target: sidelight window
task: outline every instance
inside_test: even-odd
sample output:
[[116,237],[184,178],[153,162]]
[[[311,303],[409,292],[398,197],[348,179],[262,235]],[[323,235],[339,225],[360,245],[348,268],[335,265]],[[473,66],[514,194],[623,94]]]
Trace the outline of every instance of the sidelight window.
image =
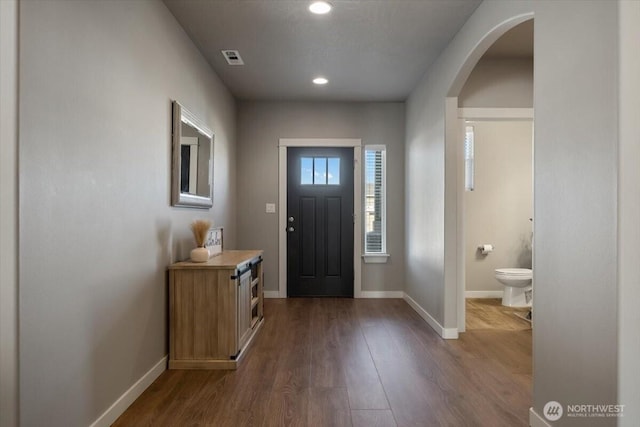
[[[364,172],[365,176],[364,205],[365,251],[365,261],[367,255],[386,255],[386,150],[385,146],[365,146],[365,153]],[[372,262],[385,262],[384,261],[369,261]]]

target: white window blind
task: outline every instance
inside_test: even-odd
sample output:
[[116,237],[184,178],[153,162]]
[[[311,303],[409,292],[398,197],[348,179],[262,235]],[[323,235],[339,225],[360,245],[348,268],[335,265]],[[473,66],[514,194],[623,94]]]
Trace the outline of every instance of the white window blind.
[[474,191],[474,126],[465,126],[464,153],[465,181],[465,191]]
[[386,196],[386,150],[384,146],[365,146],[365,185],[364,216],[365,238],[365,253],[381,254],[386,252],[386,208],[385,204]]

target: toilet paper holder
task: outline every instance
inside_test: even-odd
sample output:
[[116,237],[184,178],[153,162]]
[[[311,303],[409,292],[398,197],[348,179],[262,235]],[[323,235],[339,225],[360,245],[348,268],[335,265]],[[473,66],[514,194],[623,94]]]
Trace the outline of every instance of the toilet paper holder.
[[479,250],[482,255],[487,255],[494,251],[495,248],[496,247],[491,244],[484,244],[478,246],[478,252]]

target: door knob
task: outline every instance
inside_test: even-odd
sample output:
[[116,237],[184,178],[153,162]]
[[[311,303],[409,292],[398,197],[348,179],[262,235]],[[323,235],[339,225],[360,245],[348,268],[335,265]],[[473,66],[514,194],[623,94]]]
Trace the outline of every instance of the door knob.
[[291,232],[295,231],[294,227],[290,227],[289,226],[288,231]]

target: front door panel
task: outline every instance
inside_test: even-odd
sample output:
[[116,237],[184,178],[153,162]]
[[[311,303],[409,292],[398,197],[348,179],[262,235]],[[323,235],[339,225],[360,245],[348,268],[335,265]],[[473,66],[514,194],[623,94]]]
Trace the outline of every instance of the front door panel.
[[287,276],[288,296],[353,296],[353,148],[303,148],[291,147],[287,149],[288,159],[287,231],[288,235],[287,250],[288,271]]

